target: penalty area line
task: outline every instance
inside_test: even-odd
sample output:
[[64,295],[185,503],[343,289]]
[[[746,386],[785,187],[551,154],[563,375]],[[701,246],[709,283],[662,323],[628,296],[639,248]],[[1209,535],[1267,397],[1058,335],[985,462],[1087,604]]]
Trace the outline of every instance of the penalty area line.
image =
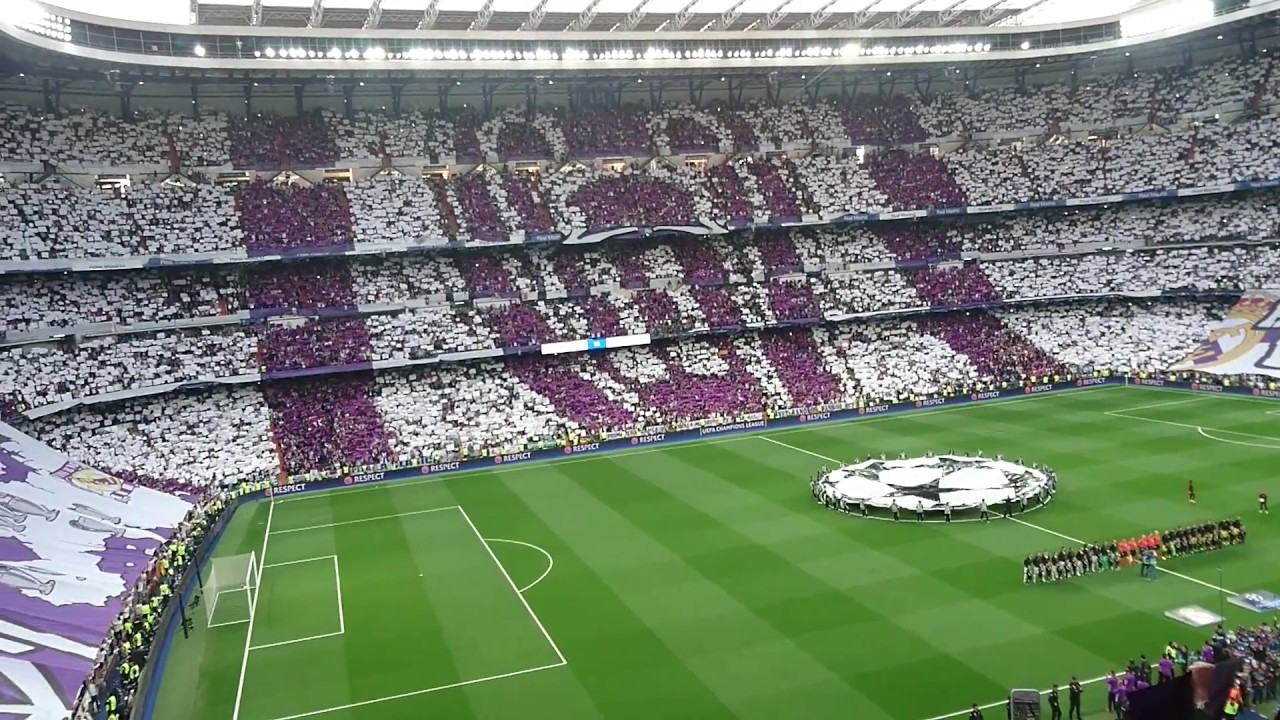
[[495,675],[458,682],[359,702],[275,718],[274,720],[297,720],[301,718],[313,717],[355,708],[365,707],[379,703],[392,701],[472,685],[524,675],[565,666],[567,662],[562,660],[556,663]]
[[[1182,428],[1196,431],[1202,435],[1207,431],[1272,442],[1280,443],[1280,438],[1238,431],[1227,430],[1172,421],[1124,414],[1120,411],[1108,411],[1103,414],[1113,417],[1134,421],[1138,421]],[[1209,439],[1224,442],[1232,442],[1221,438],[1216,438],[1205,435]],[[1280,449],[1280,447],[1271,448],[1267,446],[1259,446],[1271,449]]]

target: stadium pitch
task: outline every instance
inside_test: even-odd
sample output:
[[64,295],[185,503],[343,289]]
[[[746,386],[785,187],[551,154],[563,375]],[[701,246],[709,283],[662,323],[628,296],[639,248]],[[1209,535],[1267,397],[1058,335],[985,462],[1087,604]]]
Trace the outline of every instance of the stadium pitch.
[[[996,704],[1012,689],[1096,679],[1142,653],[1153,659],[1171,638],[1198,647],[1208,634],[1165,618],[1169,608],[1198,604],[1246,625],[1271,619],[1223,601],[1225,593],[1280,589],[1280,535],[1255,508],[1259,490],[1277,494],[1280,421],[1267,401],[1114,386],[777,431],[298,496],[246,507],[233,519],[216,552],[220,557],[255,552],[263,564],[254,614],[228,600],[212,628],[199,621],[191,638],[173,640],[153,717],[199,720],[384,720],[416,718],[803,718],[837,716],[873,720],[938,720],[965,716],[971,703]],[[1058,470],[1059,491],[1051,505],[1024,519],[947,525],[861,521],[821,507],[810,498],[806,480],[821,466],[875,454],[946,452],[953,450],[1021,457]],[[1159,582],[1143,581],[1136,570],[1024,588],[1020,568],[1025,554],[1086,540],[1106,540],[1237,514],[1249,525],[1247,545],[1169,562]],[[1084,689],[1086,717],[1105,717],[1102,688],[1095,682]],[[1200,502],[1187,503],[1186,479],[1194,477]]]

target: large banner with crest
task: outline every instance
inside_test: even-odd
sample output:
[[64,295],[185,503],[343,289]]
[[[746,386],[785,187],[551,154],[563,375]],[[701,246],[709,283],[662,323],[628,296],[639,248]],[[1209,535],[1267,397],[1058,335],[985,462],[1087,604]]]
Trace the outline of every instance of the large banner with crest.
[[1209,337],[1189,355],[1169,369],[1180,371],[1195,371],[1221,375],[1254,374],[1280,377],[1280,288],[1247,291],[1223,320],[1209,326]]
[[130,484],[82,464],[0,422],[0,698],[0,719],[38,717],[65,718],[128,591],[147,566],[151,555],[191,507],[184,499]]

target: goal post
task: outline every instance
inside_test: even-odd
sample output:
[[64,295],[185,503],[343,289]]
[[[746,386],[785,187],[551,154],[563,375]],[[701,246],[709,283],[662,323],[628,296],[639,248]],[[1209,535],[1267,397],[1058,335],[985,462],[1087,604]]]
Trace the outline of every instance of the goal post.
[[253,552],[246,554],[213,558],[201,589],[208,627],[214,627],[247,622],[252,615],[258,583],[259,569],[257,556]]

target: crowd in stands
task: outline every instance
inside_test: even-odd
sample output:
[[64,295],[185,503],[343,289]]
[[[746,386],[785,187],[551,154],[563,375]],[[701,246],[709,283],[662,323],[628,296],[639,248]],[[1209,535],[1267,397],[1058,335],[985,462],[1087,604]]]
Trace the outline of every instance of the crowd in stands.
[[[469,456],[515,445],[560,442],[569,437],[734,417],[744,412],[858,402],[871,405],[949,394],[1025,377],[1100,371],[1157,372],[1202,341],[1207,323],[1220,318],[1231,303],[1182,301],[1129,304],[1113,302],[1009,310],[998,316],[980,313],[885,319],[849,325],[758,332],[592,354],[528,358],[383,372],[371,380],[360,374],[267,385],[266,405],[258,389],[218,390],[178,397],[177,411],[167,412],[169,396],[137,398],[124,405],[60,412],[41,419],[33,432],[102,465],[160,479],[181,477],[180,468],[219,465],[233,479],[257,472],[275,459],[266,440],[267,412],[290,472],[427,457],[441,459],[463,451]],[[33,406],[104,392],[248,372],[249,367],[218,368],[234,352],[209,345],[218,335],[180,339],[207,343],[201,360],[186,352],[171,352],[183,362],[168,366],[170,345],[156,343],[153,355],[139,360],[111,344],[83,349],[79,362],[68,366],[11,354],[0,396],[11,393]],[[371,323],[366,346],[346,319],[320,321],[321,327],[282,327],[261,344],[268,370],[382,357],[423,358],[441,349],[462,350],[528,341],[518,321],[492,327],[482,316],[466,335],[440,336],[441,318],[423,320],[416,346],[396,341],[398,334],[375,322]],[[448,423],[421,422],[421,412],[439,413]],[[240,341],[250,353],[256,345],[251,335],[232,335]],[[608,306],[594,312],[619,319],[624,313]],[[583,319],[578,329],[608,319]],[[546,319],[532,322],[550,333]]]
[[[20,274],[0,279],[0,334],[196,320],[216,326],[77,336],[24,345],[12,334],[0,350],[0,414],[67,453],[134,483],[187,494],[287,474],[454,460],[739,419],[743,416],[842,404],[872,405],[962,394],[1031,378],[1113,372],[1158,373],[1186,354],[1230,305],[1230,298],[1076,302],[808,324],[851,314],[950,308],[1069,295],[1280,286],[1276,193],[1252,194],[987,216],[979,219],[759,230],[751,234],[648,239],[553,249],[441,250],[405,256],[118,273]],[[0,262],[246,251],[256,255],[403,243],[439,247],[451,239],[490,242],[526,235],[629,227],[715,225],[1089,196],[1280,178],[1280,121],[1265,111],[1280,100],[1269,57],[1023,88],[944,88],[929,95],[648,108],[423,112],[189,117],[146,110],[126,119],[91,110],[47,114],[12,105],[0,106],[0,162],[46,167],[0,179]],[[267,372],[303,370],[638,333],[661,341],[606,353],[523,356],[237,385],[171,389]],[[287,176],[235,186],[211,185],[195,168],[230,165],[267,171],[330,167],[346,160],[365,168],[352,183],[314,184]],[[403,158],[444,165],[546,160],[536,175],[491,166],[441,177],[373,170]],[[177,542],[195,543],[224,498],[208,500],[184,525]],[[288,309],[326,310],[249,327],[230,320],[243,309],[261,315]],[[95,188],[82,165],[131,172],[131,185]],[[1275,646],[1275,633],[1223,635],[1229,647]],[[706,167],[683,164],[682,153],[715,155]],[[596,165],[594,159],[636,157],[619,170]],[[53,405],[59,411],[30,420],[18,412]],[[710,328],[737,333],[661,340]],[[915,145],[944,135],[952,139],[933,152]],[[341,316],[357,305],[384,305],[373,314]],[[1018,142],[993,142],[992,132],[1022,136]],[[177,570],[172,543],[158,556]],[[113,630],[112,653],[131,639]],[[138,664],[126,646],[123,670]]]
[[0,333],[46,328],[64,328],[93,323],[111,323],[126,325],[226,315],[240,310],[243,298],[240,287],[224,274],[208,270],[193,271],[162,271],[153,273],[91,274],[75,276],[30,274],[17,276],[0,284]]
[[[589,337],[648,333],[659,338],[697,330],[844,318],[854,314],[977,306],[998,302],[1099,294],[1236,290],[1280,284],[1280,258],[1270,245],[1214,245],[989,260],[981,263],[946,264],[918,270],[861,270],[765,278],[747,252],[733,253],[723,241],[692,242],[597,250],[581,257],[595,269],[565,277],[594,275],[615,289],[598,295],[511,301],[523,292],[553,290],[564,295],[565,281],[550,282],[556,267],[568,267],[561,256],[467,253],[344,263],[321,261],[266,264],[239,276],[210,270],[64,276],[25,275],[0,283],[0,299],[8,299],[0,330],[18,333],[116,322],[120,330],[141,322],[218,320],[221,324],[201,329],[164,329],[48,346],[12,346],[0,352],[0,362],[16,370],[8,391],[29,406],[130,387],[159,385],[267,370],[291,370],[391,359],[426,359],[445,353],[524,346]],[[257,312],[355,312],[354,305],[426,301],[426,305],[388,308],[371,315],[311,320],[283,317],[252,333],[232,316],[242,308]],[[85,368],[74,362],[55,374],[26,369],[32,362],[92,357]],[[444,295],[464,289],[473,296],[503,298],[460,305]],[[774,236],[772,253],[786,263],[799,259]],[[168,348],[199,348],[198,358],[169,356]],[[901,250],[901,237],[886,243]],[[633,280],[639,289],[618,289]],[[133,378],[119,388],[117,377]],[[1071,355],[1066,346],[1053,351]],[[1185,318],[1190,327],[1201,319]]]
[[[430,253],[339,262],[270,263],[245,272],[226,266],[189,271],[151,270],[122,274],[99,273],[11,275],[0,281],[0,332],[47,330],[96,323],[120,325],[230,316],[242,309],[350,307],[354,305],[424,301],[436,304],[469,297],[511,297],[540,291],[550,297],[616,288],[678,285],[731,285],[720,291],[705,287],[685,306],[692,315],[686,324],[701,324],[697,305],[710,306],[716,325],[732,325],[727,316],[737,313],[743,322],[789,319],[788,311],[754,313],[753,289],[738,287],[805,270],[815,273],[771,290],[774,296],[806,283],[823,314],[972,304],[991,300],[1153,290],[1261,287],[1276,283],[1280,267],[1271,246],[1228,244],[1276,238],[1275,196],[1265,193],[1164,207],[1149,205],[1036,213],[976,222],[938,222],[770,231],[744,237],[685,238],[505,252]],[[335,225],[316,223],[310,213],[294,213],[268,224],[249,218],[254,236],[279,249],[325,232],[332,242]],[[977,265],[945,265],[915,270],[864,268],[861,264],[956,259],[963,253],[1005,253],[1019,250],[1039,257],[988,257]],[[1218,244],[1126,252],[1104,250],[1194,242]],[[277,189],[260,186],[271,204],[278,202]],[[62,225],[54,225],[49,237],[64,237]],[[324,194],[330,187],[307,189]]]
[[245,240],[230,190],[209,184],[138,183],[116,190],[85,189],[61,178],[51,178],[41,183],[0,181],[0,260],[35,260],[57,258],[88,258],[225,251],[245,247]]
[[244,230],[246,247],[251,250],[278,252],[301,248],[321,248],[345,245],[352,242],[353,232],[349,201],[341,188],[331,185],[307,186],[288,186],[256,181],[242,187],[236,199],[236,205]]
[[1205,327],[1220,319],[1229,307],[1230,302],[1119,302],[1112,301],[1082,306],[1061,306],[1054,314],[1026,307],[997,312],[1004,324],[1050,355],[1073,367],[1109,367],[1121,373],[1157,372],[1184,358],[1187,350],[1205,337]]
[[[1177,136],[1185,122],[1259,112],[1280,100],[1280,84],[1273,76],[1273,57],[1228,57],[1191,66],[1082,77],[1035,86],[973,86],[948,79],[924,93],[912,89],[886,98],[867,95],[770,103],[747,99],[725,108],[723,98],[711,99],[704,108],[678,102],[654,107],[624,106],[611,110],[583,107],[530,110],[524,107],[499,109],[486,118],[467,106],[438,110],[407,108],[398,115],[382,110],[354,110],[349,118],[324,110],[310,111],[298,119],[260,112],[244,118],[209,112],[198,117],[146,110],[123,119],[103,111],[83,109],[47,113],[13,104],[0,107],[0,161],[101,165],[167,164],[171,140],[185,166],[329,166],[341,159],[367,163],[384,157],[426,160],[430,165],[531,158],[553,160],[651,156],[656,152],[753,152],[757,150],[914,144],[930,138],[967,137],[982,133],[1010,133],[1023,137],[1069,138],[1118,128],[1125,132],[1158,126]],[[1156,150],[1176,154],[1186,146],[1174,141]]]
[[268,423],[268,413],[259,390],[247,387],[168,394],[161,401],[153,398],[131,399],[107,406],[85,405],[33,421],[28,430],[46,443],[98,469],[122,476],[131,474],[150,487],[170,488],[187,485],[197,478],[214,485],[227,486],[274,476],[278,466]]
[[239,376],[258,372],[257,342],[252,333],[237,330],[216,332],[201,329],[184,331],[173,330],[89,338],[76,343],[68,340],[50,344],[21,345],[7,348],[0,354],[0,395],[16,399],[28,407],[38,407],[103,394]]

